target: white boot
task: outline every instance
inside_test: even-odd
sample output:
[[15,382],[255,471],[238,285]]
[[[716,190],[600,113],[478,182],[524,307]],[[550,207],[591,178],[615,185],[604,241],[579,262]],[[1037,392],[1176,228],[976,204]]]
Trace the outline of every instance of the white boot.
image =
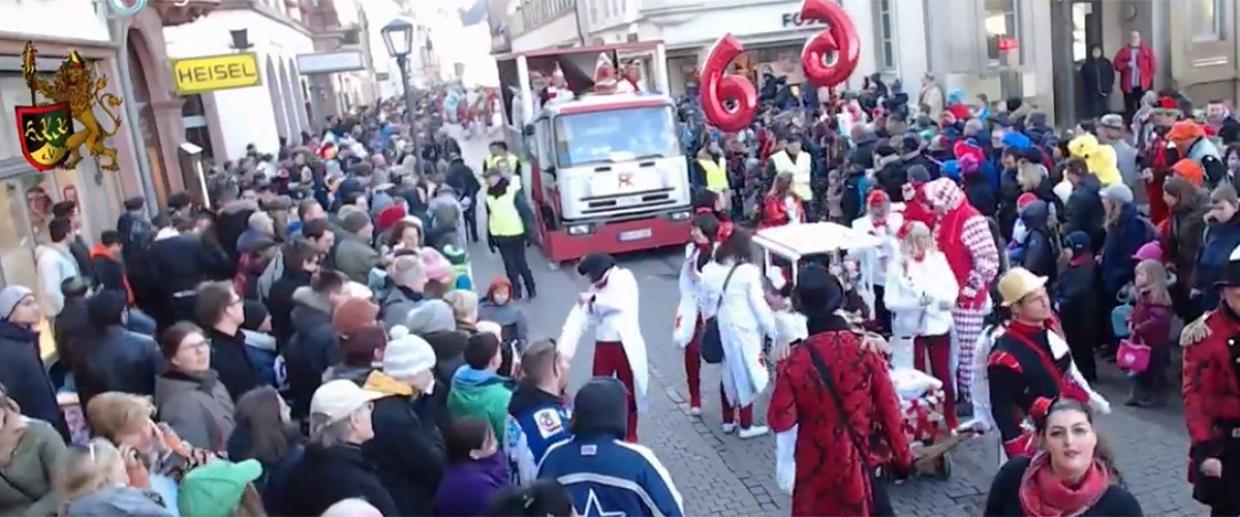
[[743,439],[749,439],[765,435],[769,432],[769,428],[766,426],[752,426],[747,428],[743,428],[739,431],[738,436]]

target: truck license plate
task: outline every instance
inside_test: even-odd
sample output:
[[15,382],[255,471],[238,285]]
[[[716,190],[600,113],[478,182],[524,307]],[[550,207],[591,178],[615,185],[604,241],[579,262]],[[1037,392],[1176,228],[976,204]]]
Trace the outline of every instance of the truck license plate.
[[621,232],[618,239],[622,242],[626,242],[649,238],[652,236],[652,230],[648,228],[643,229]]

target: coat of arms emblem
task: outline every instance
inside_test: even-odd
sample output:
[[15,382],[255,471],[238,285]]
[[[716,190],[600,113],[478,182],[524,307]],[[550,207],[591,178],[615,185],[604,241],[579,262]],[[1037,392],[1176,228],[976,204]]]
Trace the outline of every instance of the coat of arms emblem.
[[[100,170],[119,171],[116,149],[106,145],[105,140],[118,132],[121,122],[116,112],[122,100],[105,90],[107,83],[106,76],[96,74],[76,51],[71,52],[49,81],[36,75],[36,52],[32,42],[28,42],[22,54],[22,73],[31,91],[32,102],[38,103],[36,95],[41,95],[53,102],[34,106],[17,106],[16,117],[24,157],[36,170],[44,171],[59,167],[74,169],[82,158],[82,145],[99,163]],[[112,130],[105,130],[96,115],[96,103],[112,122]],[[75,130],[75,121],[82,128]]]

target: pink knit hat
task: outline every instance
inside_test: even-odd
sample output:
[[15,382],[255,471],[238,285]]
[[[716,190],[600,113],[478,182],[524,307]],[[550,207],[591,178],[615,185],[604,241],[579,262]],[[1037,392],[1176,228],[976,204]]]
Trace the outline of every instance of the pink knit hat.
[[1154,260],[1160,262],[1164,262],[1164,254],[1160,242],[1155,240],[1141,246],[1132,258],[1139,260]]

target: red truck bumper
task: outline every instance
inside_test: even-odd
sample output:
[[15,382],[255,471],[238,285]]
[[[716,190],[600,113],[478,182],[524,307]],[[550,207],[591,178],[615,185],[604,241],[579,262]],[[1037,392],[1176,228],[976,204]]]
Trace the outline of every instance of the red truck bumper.
[[579,259],[590,253],[597,252],[615,254],[684,244],[689,241],[690,229],[690,220],[673,221],[666,215],[648,219],[595,225],[592,233],[585,235],[570,235],[567,224],[556,231],[544,231],[542,249],[549,259],[555,262],[564,262]]

